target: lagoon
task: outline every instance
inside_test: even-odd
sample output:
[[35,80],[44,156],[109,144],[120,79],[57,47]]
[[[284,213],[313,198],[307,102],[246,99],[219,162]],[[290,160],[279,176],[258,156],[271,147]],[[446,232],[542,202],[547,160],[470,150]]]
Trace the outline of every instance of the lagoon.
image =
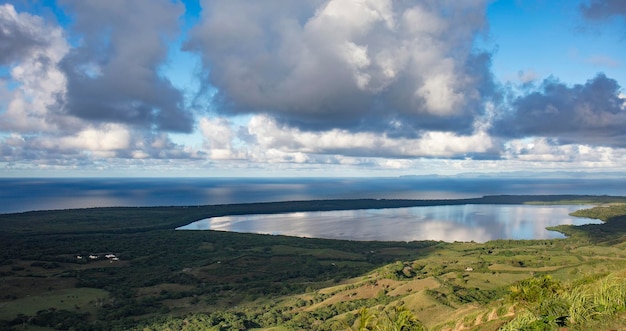
[[407,241],[430,240],[451,242],[458,241],[467,241],[484,242],[497,239],[547,239],[564,238],[563,234],[553,231],[546,230],[546,227],[564,224],[578,225],[587,224],[600,224],[600,220],[579,218],[567,215],[574,211],[592,206],[570,205],[542,206],[534,205],[468,205],[453,205],[401,208],[289,213],[264,215],[246,215],[217,217],[200,220],[179,228],[177,230],[211,230],[318,238],[367,241]]

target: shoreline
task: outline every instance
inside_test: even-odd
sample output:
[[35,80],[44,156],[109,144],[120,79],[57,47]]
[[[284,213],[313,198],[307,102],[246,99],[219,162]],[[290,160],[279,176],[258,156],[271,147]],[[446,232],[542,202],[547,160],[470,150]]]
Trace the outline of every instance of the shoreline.
[[[143,206],[114,206],[53,209],[38,209],[18,212],[0,213],[0,217],[11,215],[18,215],[32,213],[57,212],[85,210],[107,210],[130,209],[142,209],[146,210],[167,208],[178,209],[208,208],[223,209],[229,209],[229,207],[258,207],[262,210],[253,214],[261,214],[299,212],[330,211],[368,209],[402,208],[413,207],[449,205],[482,204],[544,204],[548,205],[583,204],[608,204],[618,202],[626,202],[626,196],[592,195],[563,194],[555,195],[525,195],[504,194],[500,195],[486,195],[481,197],[452,199],[395,199],[375,198],[288,200],[264,202],[250,202],[219,204],[197,205],[165,205]],[[221,216],[246,215],[238,213],[220,215]],[[301,207],[305,209],[294,209]]]
[[76,234],[102,232],[119,233],[142,232],[156,230],[171,230],[205,218],[255,214],[276,214],[280,213],[397,208],[428,206],[473,204],[546,204],[595,205],[619,202],[626,203],[626,197],[620,196],[568,195],[492,195],[479,198],[418,200],[400,199],[347,199],[291,201],[192,206],[130,207],[104,207],[39,211],[5,214],[0,214],[0,234],[44,234],[53,233]]

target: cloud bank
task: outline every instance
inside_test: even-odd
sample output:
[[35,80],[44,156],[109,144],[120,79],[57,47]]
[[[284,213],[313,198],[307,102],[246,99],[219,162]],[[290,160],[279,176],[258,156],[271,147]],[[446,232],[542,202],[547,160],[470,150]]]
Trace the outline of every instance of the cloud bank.
[[182,93],[171,85],[168,79],[160,76],[158,72],[159,66],[166,60],[168,38],[172,38],[179,32],[178,19],[184,12],[183,6],[174,2],[145,0],[133,1],[114,0],[102,2],[96,1],[65,0],[61,2],[76,18],[72,31],[82,38],[79,44],[62,60],[61,67],[67,79],[67,93],[59,99],[59,107],[66,113],[86,120],[125,123],[146,128],[155,127],[157,130],[191,132],[193,121],[192,115],[184,109]]
[[620,94],[621,88],[616,81],[601,74],[583,84],[578,84],[571,87],[554,79],[545,79],[538,90],[525,95],[516,97],[512,102],[512,107],[509,112],[505,112],[496,120],[492,132],[498,135],[509,138],[534,137],[545,137],[557,139],[559,144],[577,144],[601,146],[626,147],[626,104],[626,97]]
[[475,118],[483,113],[485,102],[491,99],[494,84],[489,70],[490,55],[473,50],[473,38],[486,29],[485,1],[446,2],[432,1],[409,2],[385,0],[381,1],[301,1],[295,2],[273,1],[261,3],[239,0],[203,1],[204,13],[199,24],[194,29],[184,47],[201,55],[210,81],[218,90],[215,100],[224,114],[268,114],[284,124],[304,130],[344,129],[353,132],[383,132],[390,135],[413,137],[420,135],[423,130],[438,130],[471,133]]
[[[67,167],[112,166],[193,165],[198,169],[216,169],[343,167],[350,169],[429,169],[425,164],[438,164],[454,169],[538,166],[624,167],[626,163],[626,97],[619,81],[609,73],[600,73],[585,82],[565,83],[554,77],[540,77],[533,67],[520,70],[512,83],[496,80],[491,64],[498,47],[480,48],[477,41],[491,39],[487,11],[490,1],[380,0],[315,0],[287,1],[201,0],[202,10],[191,28],[185,25],[185,4],[171,0],[103,1],[59,0],[54,4],[72,20],[61,25],[48,17],[8,4],[0,5],[0,166],[7,168],[37,165]],[[176,51],[198,55],[199,71],[185,74],[195,77],[201,89],[191,91],[172,81],[163,69]],[[583,24],[625,19],[624,1],[593,0],[575,4]],[[596,52],[585,60],[611,71],[621,68],[622,61]],[[191,94],[210,102],[202,107],[185,98]]]

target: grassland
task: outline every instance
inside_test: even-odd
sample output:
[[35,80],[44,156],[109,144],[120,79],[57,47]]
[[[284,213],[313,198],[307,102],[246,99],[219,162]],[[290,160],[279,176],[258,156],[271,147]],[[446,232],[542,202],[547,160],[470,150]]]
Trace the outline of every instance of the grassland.
[[[608,279],[623,279],[626,271],[626,198],[583,196],[494,196],[477,199],[451,200],[339,200],[187,207],[133,208],[99,208],[0,215],[0,329],[13,330],[159,330],[168,328],[175,330],[213,329],[218,330],[346,330],[351,326],[358,327],[359,318],[369,313],[380,325],[410,314],[417,320],[413,325],[433,330],[494,330],[527,320],[529,326],[542,324],[547,330],[567,324],[549,321],[538,303],[514,295],[511,288],[539,288],[545,297],[560,302],[554,306],[571,308],[575,304],[562,293],[579,293],[590,301],[592,289]],[[206,231],[177,231],[173,229],[201,218],[239,214],[415,206],[464,203],[596,204],[596,208],[578,212],[579,216],[603,219],[605,224],[576,227],[560,226],[556,228],[571,237],[557,240],[498,240],[485,243],[403,242],[359,242]],[[568,328],[618,329],[626,326],[623,304],[616,312],[590,315],[585,321],[569,321]],[[537,284],[527,281],[548,276],[551,282]],[[547,295],[541,286],[557,289]],[[119,260],[105,258],[105,254],[114,254]],[[568,312],[558,316],[566,319],[574,315]]]
[[0,319],[6,320],[14,318],[21,314],[33,316],[39,311],[51,308],[62,310],[75,310],[77,307],[86,308],[88,313],[95,314],[98,306],[89,304],[104,301],[109,297],[108,292],[102,290],[90,288],[67,288],[59,290],[46,290],[36,294],[23,297],[4,303],[0,312]]

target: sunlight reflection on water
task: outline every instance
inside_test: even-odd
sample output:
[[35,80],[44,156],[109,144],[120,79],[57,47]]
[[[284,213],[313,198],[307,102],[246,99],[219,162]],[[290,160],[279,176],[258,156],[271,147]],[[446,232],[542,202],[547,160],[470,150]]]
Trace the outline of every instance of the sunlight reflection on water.
[[43,178],[39,179],[17,178],[0,178],[0,213],[19,212],[34,210],[126,206],[188,206],[218,204],[325,199],[358,199],[362,198],[381,199],[443,199],[476,198],[486,195],[505,194],[580,194],[603,195],[626,195],[626,179],[591,179],[579,180],[565,179],[465,178],[410,177],[406,178],[216,178]]
[[179,230],[212,230],[268,234],[276,234],[303,237],[352,240],[406,241],[427,240],[448,241],[467,241],[484,242],[497,239],[543,239],[564,238],[561,233],[545,230],[546,227],[562,224],[580,225],[593,223],[598,224],[599,220],[586,219],[569,216],[570,212],[590,206],[487,205],[451,205],[444,206],[314,212],[307,212],[261,215],[249,215],[218,217],[201,220],[179,228]]

